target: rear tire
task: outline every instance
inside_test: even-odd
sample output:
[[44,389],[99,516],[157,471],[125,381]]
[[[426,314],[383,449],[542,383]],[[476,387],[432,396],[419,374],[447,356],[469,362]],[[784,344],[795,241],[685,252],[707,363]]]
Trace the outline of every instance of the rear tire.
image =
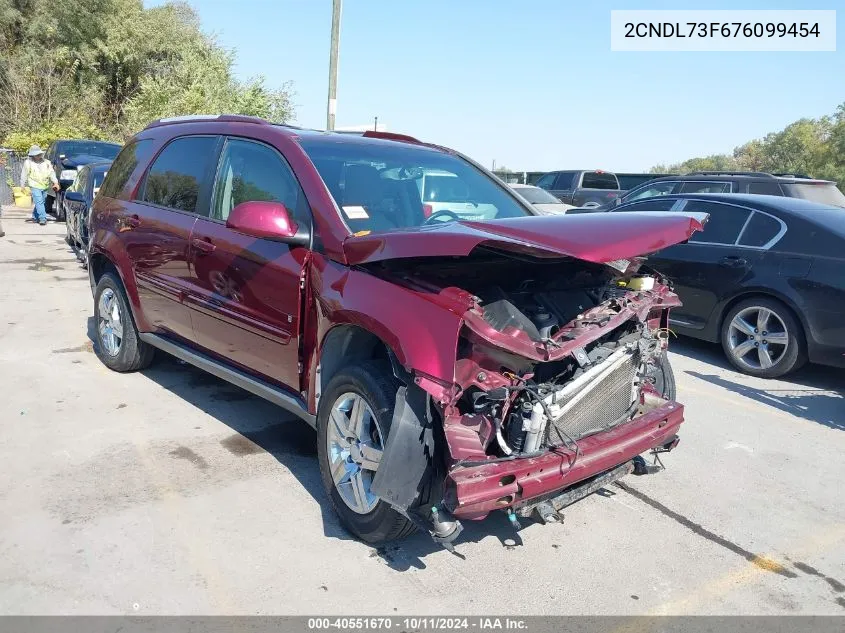
[[94,295],[94,315],[98,343],[94,346],[97,357],[109,368],[118,372],[131,372],[146,368],[151,364],[155,351],[153,347],[141,341],[121,282],[113,272],[106,272],[98,282]]
[[[321,397],[317,420],[318,457],[322,482],[342,525],[361,540],[371,544],[379,544],[407,537],[415,531],[415,526],[385,502],[370,494],[369,487],[374,472],[356,464],[361,444],[384,448],[390,430],[398,386],[388,364],[378,362],[368,362],[360,365],[347,367],[333,377]],[[356,433],[352,429],[356,402],[360,408],[361,421],[356,425],[364,431]],[[352,402],[351,411],[344,413],[345,402]],[[340,441],[339,437],[353,438],[351,442]],[[355,495],[356,489],[364,493]]]
[[776,378],[797,370],[807,362],[806,342],[801,324],[788,307],[778,300],[764,297],[755,297],[740,302],[726,314],[722,324],[721,341],[724,352],[732,365],[742,373],[763,378]]

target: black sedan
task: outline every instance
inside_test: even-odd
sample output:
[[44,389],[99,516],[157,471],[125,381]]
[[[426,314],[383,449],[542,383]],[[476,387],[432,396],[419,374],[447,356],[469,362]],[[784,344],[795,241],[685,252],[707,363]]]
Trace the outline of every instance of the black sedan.
[[75,180],[78,169],[85,164],[106,160],[114,160],[122,146],[119,144],[101,141],[73,139],[60,139],[51,143],[47,150],[45,157],[54,167],[60,187],[59,192],[55,193],[48,189],[48,211],[53,208],[57,220],[64,220],[62,198],[65,191]]
[[81,262],[85,264],[87,260],[88,240],[89,236],[88,229],[89,225],[88,216],[93,201],[111,165],[111,161],[101,161],[94,163],[86,164],[79,168],[76,178],[73,183],[65,192],[62,200],[63,208],[63,216],[66,220],[67,242],[74,250]]
[[703,232],[696,233],[688,242],[661,250],[647,258],[650,266],[669,277],[684,305],[673,310],[669,322],[674,332],[721,344],[730,362],[742,372],[761,377],[778,377],[796,369],[808,361],[845,368],[845,210],[794,198],[759,195],[715,194],[664,195],[621,205],[611,212],[645,211],[654,212],[678,211],[707,213],[710,217]]

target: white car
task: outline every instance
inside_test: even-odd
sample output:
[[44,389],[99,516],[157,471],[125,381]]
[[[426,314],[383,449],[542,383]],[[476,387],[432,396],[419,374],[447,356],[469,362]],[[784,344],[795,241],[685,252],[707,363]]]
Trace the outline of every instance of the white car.
[[563,203],[554,196],[543,189],[532,185],[518,184],[510,184],[509,186],[519,195],[532,205],[540,213],[546,215],[553,215],[564,214],[575,206]]
[[426,217],[430,217],[438,213],[442,215],[443,219],[476,220],[488,220],[496,217],[496,206],[471,200],[468,196],[469,189],[466,183],[453,172],[429,170],[423,173],[421,178],[417,182]]

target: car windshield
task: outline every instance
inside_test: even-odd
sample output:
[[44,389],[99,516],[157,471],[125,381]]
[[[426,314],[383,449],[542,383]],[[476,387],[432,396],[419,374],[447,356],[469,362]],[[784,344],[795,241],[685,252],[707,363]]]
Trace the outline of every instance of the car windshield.
[[837,187],[834,183],[784,183],[782,184],[788,196],[803,199],[822,204],[845,207],[845,196]]
[[561,201],[546,191],[537,187],[519,187],[514,189],[517,193],[529,202],[533,204],[559,204]]
[[115,144],[89,141],[66,141],[68,142],[59,143],[57,149],[59,155],[63,155],[67,157],[84,155],[93,156],[110,159],[114,159],[120,151],[121,146]]
[[351,231],[385,231],[459,220],[481,221],[532,215],[530,211],[522,205],[500,184],[460,157],[430,148],[387,140],[320,137],[310,138],[303,136],[299,142],[316,167],[342,214],[344,220]]

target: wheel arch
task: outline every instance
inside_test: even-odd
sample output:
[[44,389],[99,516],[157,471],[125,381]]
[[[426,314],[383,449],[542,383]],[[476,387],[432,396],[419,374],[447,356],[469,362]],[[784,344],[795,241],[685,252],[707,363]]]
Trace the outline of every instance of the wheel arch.
[[150,329],[147,322],[144,318],[137,286],[133,275],[124,275],[124,269],[132,270],[126,252],[119,252],[115,258],[115,253],[101,249],[91,249],[89,239],[89,277],[93,294],[99,281],[106,272],[112,272],[116,274],[121,282],[128,299],[130,309],[136,325],[139,331],[146,331]]
[[394,374],[400,382],[406,384],[411,377],[400,362],[395,351],[379,336],[366,328],[353,324],[339,324],[329,329],[320,343],[314,382],[315,396],[315,411],[319,405],[319,399],[331,380],[343,366],[352,363],[360,363],[372,360],[384,360],[390,363]]

